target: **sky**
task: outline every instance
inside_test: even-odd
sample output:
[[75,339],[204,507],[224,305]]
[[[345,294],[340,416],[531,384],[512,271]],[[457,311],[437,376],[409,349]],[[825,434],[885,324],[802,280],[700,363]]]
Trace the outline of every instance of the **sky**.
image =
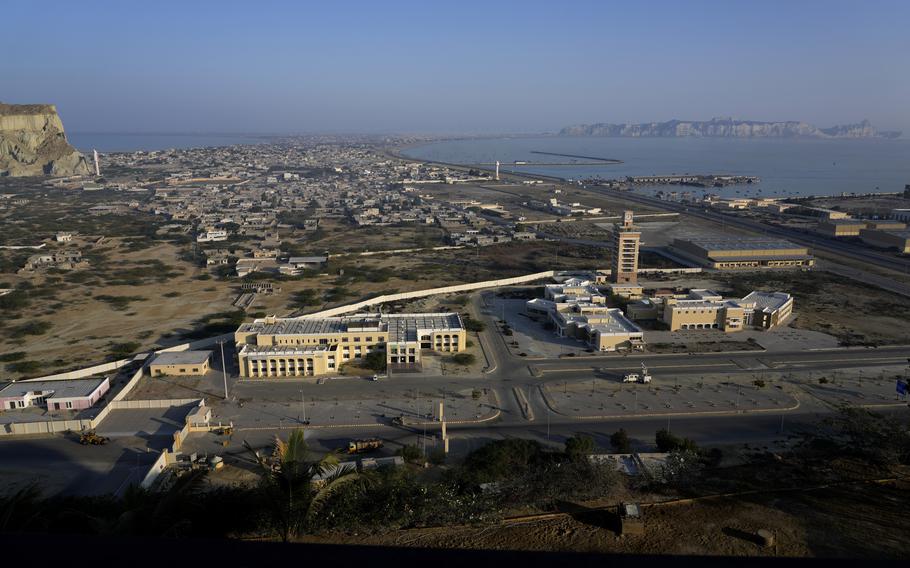
[[475,134],[550,132],[570,124],[598,122],[647,122],[673,119],[704,120],[719,116],[756,120],[803,120],[823,127],[868,119],[880,129],[910,131],[910,0],[861,0],[571,1],[293,1],[69,1],[5,2],[0,40],[0,100],[7,103],[55,103],[69,132],[352,133]]

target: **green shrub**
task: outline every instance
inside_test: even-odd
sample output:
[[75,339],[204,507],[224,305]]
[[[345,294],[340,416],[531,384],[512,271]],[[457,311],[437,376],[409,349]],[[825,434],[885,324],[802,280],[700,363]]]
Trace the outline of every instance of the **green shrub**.
[[467,366],[471,365],[475,362],[476,358],[473,354],[467,353],[459,353],[452,356],[451,360],[454,364]]
[[593,438],[589,436],[577,434],[566,439],[565,446],[565,454],[572,458],[577,458],[594,453],[595,446]]
[[0,362],[10,362],[23,360],[27,353],[19,351],[21,352],[13,352],[7,353],[0,355]]
[[8,370],[15,373],[28,374],[34,373],[38,371],[43,367],[41,362],[29,360],[25,360],[12,363],[6,366]]

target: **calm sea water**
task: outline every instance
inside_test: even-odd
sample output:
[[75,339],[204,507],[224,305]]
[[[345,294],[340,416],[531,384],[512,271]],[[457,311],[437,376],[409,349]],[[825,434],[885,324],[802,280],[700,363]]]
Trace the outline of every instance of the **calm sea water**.
[[70,143],[82,152],[90,152],[95,149],[101,152],[133,151],[142,150],[146,151],[172,149],[177,149],[226,146],[238,144],[255,144],[267,142],[270,138],[251,135],[205,134],[142,134],[120,133],[91,133],[67,132],[67,138]]
[[[502,166],[520,172],[542,174],[566,179],[601,178],[622,178],[626,176],[668,174],[729,174],[759,176],[762,183],[707,190],[726,196],[749,195],[775,196],[788,195],[833,195],[843,193],[894,192],[903,191],[905,184],[910,184],[910,140],[866,139],[862,140],[677,138],[578,138],[543,137],[537,138],[469,139],[438,142],[409,148],[402,153],[412,158],[463,164],[524,161],[565,161],[569,159],[531,154],[532,150],[624,160],[622,164],[565,166]],[[702,192],[699,188],[669,188]]]

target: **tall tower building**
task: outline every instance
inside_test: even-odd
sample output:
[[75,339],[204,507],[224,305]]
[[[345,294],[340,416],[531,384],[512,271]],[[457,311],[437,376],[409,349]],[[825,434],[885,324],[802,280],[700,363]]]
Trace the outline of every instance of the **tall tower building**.
[[633,284],[637,282],[638,255],[641,233],[635,229],[633,222],[633,211],[624,211],[622,223],[614,224],[612,251],[613,255],[611,267],[612,271],[611,278],[614,284]]

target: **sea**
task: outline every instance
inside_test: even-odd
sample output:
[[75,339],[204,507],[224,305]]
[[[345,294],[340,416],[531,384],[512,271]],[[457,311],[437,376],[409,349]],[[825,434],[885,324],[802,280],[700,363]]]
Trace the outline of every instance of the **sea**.
[[[776,139],[565,137],[545,137],[483,138],[447,140],[408,147],[401,152],[410,158],[468,165],[501,162],[501,170],[552,176],[567,180],[600,179],[621,179],[627,176],[685,174],[727,174],[760,177],[760,183],[706,189],[675,186],[654,186],[642,190],[651,193],[659,191],[690,191],[695,194],[712,193],[727,197],[772,197],[902,192],[910,180],[910,139]],[[619,164],[591,164],[581,159],[534,154],[533,151],[620,160]],[[534,165],[514,165],[515,161],[538,162],[568,162],[573,160],[578,164],[562,166]]]
[[67,132],[67,141],[83,153],[91,153],[92,149],[101,152],[114,152],[147,151],[227,146],[239,144],[255,144],[268,143],[273,137],[247,134],[210,134],[188,133],[109,133]]

